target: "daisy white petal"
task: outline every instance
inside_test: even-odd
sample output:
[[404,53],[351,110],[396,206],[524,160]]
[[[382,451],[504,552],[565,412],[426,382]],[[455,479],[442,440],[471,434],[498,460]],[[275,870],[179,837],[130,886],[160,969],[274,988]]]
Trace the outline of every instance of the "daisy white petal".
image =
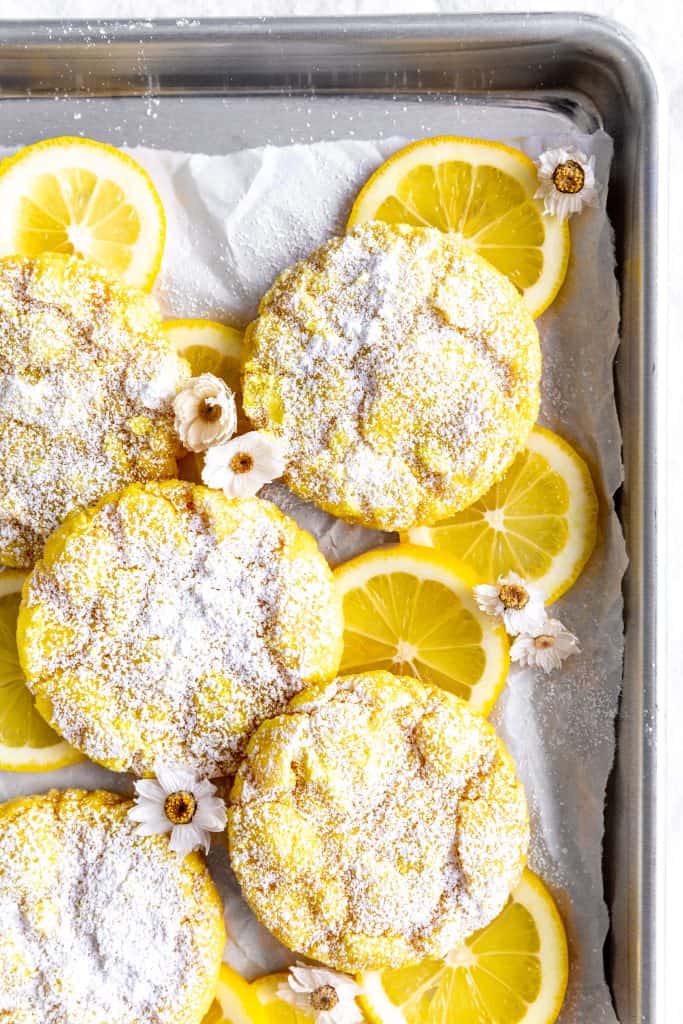
[[474,587],[473,591],[476,602],[480,610],[491,616],[502,616],[504,608],[500,599],[497,586],[490,584],[482,584]]
[[511,659],[523,666],[538,667],[547,674],[560,668],[565,659],[581,651],[577,637],[565,628],[558,619],[547,619],[540,632],[533,635],[521,634],[515,639],[510,652]]
[[137,794],[144,797],[147,800],[151,800],[163,804],[167,794],[155,779],[142,779],[137,781],[133,784]]
[[286,467],[285,456],[285,446],[282,440],[272,433],[261,431],[251,431],[226,443],[210,448],[205,457],[202,479],[207,486],[222,490],[230,498],[246,497],[256,494],[264,484],[271,482],[282,475]]
[[190,379],[177,395],[174,401],[175,427],[181,442],[186,449],[197,452],[202,452],[213,446],[225,442],[234,434],[237,427],[237,413],[234,395],[222,379],[208,373]]
[[195,772],[180,765],[176,765],[164,763],[158,763],[155,767],[155,773],[158,781],[166,795],[179,791],[192,791],[192,787],[197,782],[197,777]]
[[140,823],[135,830],[135,834],[145,837],[156,835],[162,835],[171,831],[173,826],[167,821],[164,827],[155,825],[157,824]]
[[588,158],[584,152],[571,146],[548,150],[541,154],[537,160],[538,176],[538,186],[535,197],[544,199],[544,213],[557,216],[561,221],[573,214],[580,212],[584,205],[598,206],[598,192],[595,176],[595,156]]
[[185,856],[196,849],[203,848],[208,853],[210,843],[208,834],[191,823],[186,825],[175,825],[172,830],[170,844],[170,848],[182,856]]
[[193,824],[208,831],[215,832],[223,831],[227,823],[227,815],[224,801],[215,797],[210,797],[198,800],[197,810],[193,819]]
[[290,967],[287,982],[279,985],[277,994],[280,998],[313,1017],[317,1024],[360,1024],[363,1018],[355,998],[360,994],[360,989],[353,979],[347,976],[325,968],[310,967],[300,962],[294,967]]
[[277,993],[277,997],[291,1006],[304,1012],[310,1011],[311,1007],[310,1002],[310,994],[308,991],[298,992],[287,981],[278,983]]
[[507,632],[513,636],[523,632],[530,633],[540,631],[547,617],[545,609],[545,594],[538,586],[525,580],[515,572],[499,577],[496,585],[486,584],[475,587],[473,593],[479,608],[486,613],[502,620]]
[[507,631],[511,636],[521,632],[532,632],[541,627],[547,618],[545,610],[545,595],[538,587],[524,579],[515,572],[510,572],[507,576],[499,578],[498,582],[500,599],[504,607],[503,620]]
[[132,821],[138,821],[139,823],[137,830],[138,834],[146,835],[159,834],[170,832],[173,826],[161,809],[155,814],[147,808],[142,808],[138,807],[129,809],[128,816]]
[[217,787],[208,779],[201,779],[201,780],[194,782],[192,790],[193,794],[198,801],[208,797],[214,796],[217,791]]

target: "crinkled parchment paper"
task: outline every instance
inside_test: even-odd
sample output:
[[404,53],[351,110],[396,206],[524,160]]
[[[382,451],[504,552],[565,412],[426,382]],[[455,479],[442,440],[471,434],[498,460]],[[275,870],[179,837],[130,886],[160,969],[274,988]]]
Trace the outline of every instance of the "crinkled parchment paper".
[[[618,341],[618,301],[610,227],[605,213],[603,192],[599,209],[588,208],[572,221],[572,262],[561,296],[539,322],[544,356],[542,422],[565,437],[587,457],[602,499],[599,545],[588,567],[570,593],[557,604],[556,613],[580,639],[583,652],[552,677],[515,669],[492,717],[508,743],[526,787],[531,811],[533,835],[531,865],[549,884],[564,914],[571,945],[572,966],[569,997],[561,1018],[563,1024],[613,1024],[616,1020],[603,974],[602,948],[609,921],[603,899],[601,864],[605,786],[614,754],[614,723],[621,680],[622,636],[621,580],[626,563],[622,534],[611,500],[621,480],[620,437],[612,381],[612,363]],[[166,253],[157,291],[167,316],[210,317],[243,325],[255,314],[259,298],[279,272],[343,227],[353,197],[370,172],[406,140],[392,139],[380,143],[355,141],[247,150],[221,157],[138,149],[133,154],[150,170],[169,217]],[[218,844],[210,860],[226,902],[226,917],[230,938],[225,958],[249,977],[278,968],[292,957],[259,926],[241,899],[229,871],[224,845]],[[271,485],[266,494],[317,536],[325,553],[335,563],[391,538],[346,524],[296,499],[283,486]],[[130,792],[131,780],[85,763],[46,776],[0,774],[0,798],[67,785],[104,786]],[[610,137],[598,132],[592,136],[554,136],[509,140],[534,156],[544,148],[572,140],[595,157],[598,182],[607,182],[612,149]]]

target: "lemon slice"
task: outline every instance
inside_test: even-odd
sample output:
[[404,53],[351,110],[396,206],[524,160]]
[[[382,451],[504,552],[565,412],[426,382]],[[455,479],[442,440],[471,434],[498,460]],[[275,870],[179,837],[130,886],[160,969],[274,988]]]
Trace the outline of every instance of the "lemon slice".
[[369,220],[434,227],[455,233],[508,277],[522,293],[533,317],[538,317],[554,300],[564,280],[569,260],[570,238],[567,223],[544,214],[542,201],[533,197],[538,185],[536,165],[524,153],[500,143],[442,135],[413,143],[392,156],[373,174],[359,194],[352,209],[347,229]]
[[250,426],[242,410],[241,397],[242,351],[243,332],[234,327],[209,320],[197,319],[167,320],[162,327],[172,342],[177,352],[189,362],[193,377],[205,373],[210,373],[223,379],[236,396],[238,415],[238,433],[249,430]]
[[203,1024],[266,1024],[267,1019],[262,1007],[251,985],[228,965],[222,964],[214,1002],[203,1020]]
[[83,757],[58,736],[47,724],[35,709],[33,696],[26,687],[23,673],[20,667],[16,644],[16,624],[20,600],[19,593],[12,593],[0,598],[0,770],[33,772],[54,770],[80,761]]
[[518,887],[500,916],[443,960],[429,960],[410,967],[363,974],[357,979],[363,991],[362,1003],[369,1019],[377,1024],[552,1024],[557,1020],[565,995],[568,977],[568,950],[564,926],[551,896],[538,878],[526,869]]
[[315,1024],[315,1015],[295,1006],[277,997],[278,985],[287,983],[287,973],[277,973],[259,979],[252,983],[252,987],[267,1014],[268,1024]]
[[[241,388],[242,332],[236,328],[213,321],[202,319],[179,319],[164,321],[163,328],[178,353],[189,362],[193,377],[205,372],[223,378],[235,395],[238,416],[237,433],[243,433],[251,429],[242,407]],[[203,454],[190,452],[179,462],[179,478],[195,483],[202,483],[201,473],[204,461]]]
[[162,259],[166,228],[164,211],[158,194],[148,174],[137,162],[114,147],[88,139],[64,137],[51,139],[26,147],[0,164],[0,256],[15,254],[34,257],[46,251],[80,255],[94,262],[129,284],[148,290],[152,287]]
[[538,584],[552,602],[565,593],[578,577],[593,551],[597,537],[598,501],[589,469],[584,461],[567,442],[549,430],[536,426],[528,439],[526,449],[519,454],[504,477],[473,505],[434,527],[420,527],[407,531],[405,538],[412,543],[430,546],[456,557],[468,566],[478,583],[495,582],[499,576],[512,571]]
[[478,609],[472,593],[473,579],[471,572],[448,555],[411,545],[398,545],[374,550],[336,568],[335,577],[343,598],[345,623],[344,648],[340,673],[351,673],[382,669],[418,678],[424,683],[439,686],[468,701],[475,710],[485,714],[492,708],[504,685],[509,667],[508,641],[504,629]]

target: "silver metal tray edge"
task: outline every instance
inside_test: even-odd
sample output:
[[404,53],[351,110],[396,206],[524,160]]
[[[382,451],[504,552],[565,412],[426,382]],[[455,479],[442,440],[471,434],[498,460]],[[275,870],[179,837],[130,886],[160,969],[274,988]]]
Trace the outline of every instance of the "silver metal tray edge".
[[53,94],[131,96],[225,91],[255,93],[396,95],[422,91],[502,99],[514,105],[516,97],[553,94],[569,105],[577,95],[615,140],[615,151],[608,206],[614,227],[621,298],[621,344],[614,372],[623,434],[624,485],[618,503],[631,563],[624,584],[626,639],[623,692],[617,729],[617,754],[606,805],[605,879],[612,924],[605,955],[608,978],[621,1024],[656,1024],[656,677],[657,486],[656,387],[657,345],[660,328],[660,129],[655,75],[637,45],[617,23],[582,14],[474,15],[354,18],[65,23],[0,22],[0,99]]

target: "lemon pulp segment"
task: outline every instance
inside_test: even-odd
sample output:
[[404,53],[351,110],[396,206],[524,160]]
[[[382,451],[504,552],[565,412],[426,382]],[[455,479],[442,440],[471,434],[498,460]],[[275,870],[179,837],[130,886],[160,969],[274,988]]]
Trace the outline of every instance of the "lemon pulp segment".
[[21,570],[13,569],[0,565],[0,598],[10,594],[18,593],[21,589],[26,576],[25,572]]
[[240,369],[242,350],[242,332],[230,326],[208,320],[195,319],[193,320],[168,320],[163,323],[164,330],[178,352],[189,362],[194,377],[204,373],[211,373],[224,379],[235,393],[240,389]]

